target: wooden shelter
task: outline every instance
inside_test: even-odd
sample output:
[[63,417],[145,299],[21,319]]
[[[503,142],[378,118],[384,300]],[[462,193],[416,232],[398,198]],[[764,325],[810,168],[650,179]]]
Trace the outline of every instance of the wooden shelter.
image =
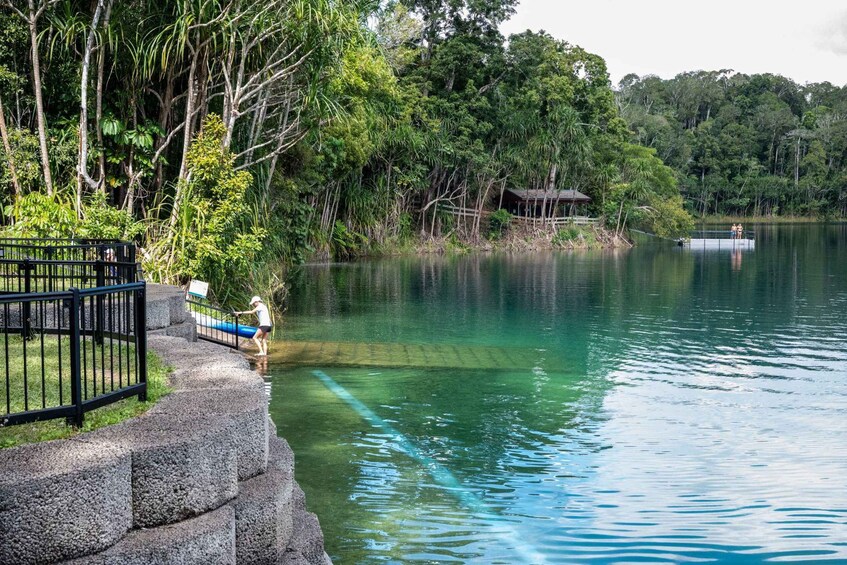
[[501,207],[516,216],[525,216],[539,218],[551,218],[571,216],[577,215],[592,199],[588,196],[576,190],[548,190],[532,189],[526,190],[508,189],[503,192]]

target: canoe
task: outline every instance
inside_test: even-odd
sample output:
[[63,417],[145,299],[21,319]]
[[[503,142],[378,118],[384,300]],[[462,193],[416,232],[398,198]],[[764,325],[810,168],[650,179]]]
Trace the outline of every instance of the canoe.
[[237,329],[235,323],[221,320],[210,315],[194,312],[190,312],[199,326],[233,335],[246,338],[252,338],[255,334],[258,328],[253,326],[238,324]]

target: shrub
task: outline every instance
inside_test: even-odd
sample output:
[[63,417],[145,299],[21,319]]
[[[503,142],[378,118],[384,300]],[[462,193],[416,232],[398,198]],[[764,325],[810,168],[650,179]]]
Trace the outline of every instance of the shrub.
[[499,209],[491,215],[489,219],[489,239],[500,239],[508,230],[512,220],[512,216],[506,209]]
[[582,230],[574,226],[569,227],[557,230],[552,239],[553,246],[563,246],[568,243],[583,238]]

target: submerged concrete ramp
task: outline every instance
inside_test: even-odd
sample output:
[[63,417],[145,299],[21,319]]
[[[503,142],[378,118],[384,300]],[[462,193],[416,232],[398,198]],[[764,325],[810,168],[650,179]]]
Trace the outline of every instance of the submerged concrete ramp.
[[439,344],[433,345],[389,343],[315,342],[273,341],[270,358],[271,363],[319,366],[357,366],[486,369],[490,370],[505,369],[521,370],[536,367],[543,360],[546,366],[555,365],[563,366],[560,360],[554,359],[549,352],[530,349]]

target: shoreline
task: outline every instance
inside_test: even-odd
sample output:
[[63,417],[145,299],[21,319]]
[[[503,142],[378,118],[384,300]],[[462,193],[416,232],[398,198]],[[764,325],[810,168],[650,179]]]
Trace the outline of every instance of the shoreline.
[[836,224],[847,223],[847,219],[831,219],[801,216],[706,216],[701,218],[695,218],[695,225],[713,225],[739,223],[746,223],[759,225],[778,224]]

